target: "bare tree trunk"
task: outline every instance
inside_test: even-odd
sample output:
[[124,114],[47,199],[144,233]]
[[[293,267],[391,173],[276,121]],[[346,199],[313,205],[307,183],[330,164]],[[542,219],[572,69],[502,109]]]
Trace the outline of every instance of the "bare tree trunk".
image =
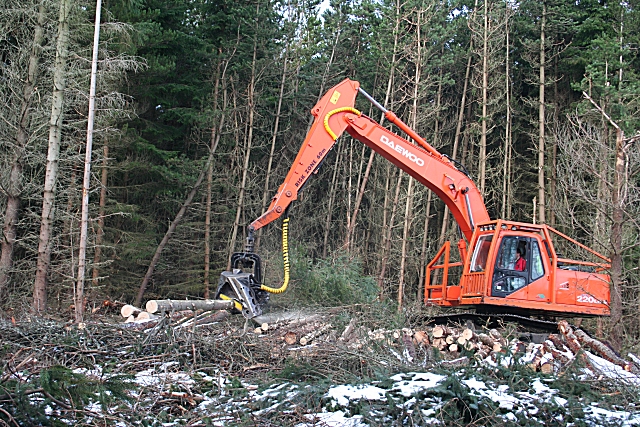
[[509,28],[509,18],[508,11],[509,5],[505,3],[506,12],[505,17],[506,47],[505,76],[506,94],[505,139],[503,149],[503,175],[501,216],[502,220],[506,218],[508,200],[508,196],[510,189],[510,178],[509,169],[511,153],[511,113],[510,104],[511,100],[510,95],[510,72],[509,63],[510,59]]
[[47,278],[49,270],[51,253],[50,242],[55,211],[55,197],[63,115],[64,94],[66,87],[66,71],[69,25],[68,19],[71,6],[71,0],[61,0],[60,7],[53,82],[52,108],[49,126],[49,142],[45,177],[43,201],[36,273],[33,296],[33,309],[37,312],[41,312],[47,309]]
[[103,156],[101,176],[101,185],[97,225],[92,273],[92,283],[94,287],[98,287],[99,273],[99,265],[101,261],[101,252],[103,241],[106,205],[106,201],[108,178],[108,156],[109,152],[108,141],[105,140],[103,147]]
[[485,196],[486,166],[487,134],[488,96],[488,40],[489,36],[488,19],[488,0],[484,0],[484,21],[483,44],[483,58],[482,81],[482,107],[481,130],[481,137],[478,169],[479,171],[479,185],[481,194]]
[[425,283],[426,277],[426,270],[425,272],[427,261],[426,257],[427,255],[428,229],[430,220],[430,211],[433,192],[429,191],[426,204],[425,211],[424,232],[422,241],[421,250],[420,268],[418,285],[417,300],[422,302],[423,296],[423,291]]
[[[617,351],[621,351],[624,335],[622,320],[623,311],[622,290],[624,278],[623,273],[624,266],[622,257],[623,245],[623,228],[628,191],[627,160],[624,133],[620,127],[616,126],[616,157],[614,177],[614,184],[612,202],[613,209],[612,216],[611,239],[611,277],[612,285],[610,293],[611,297],[610,309],[611,313],[610,326],[610,335],[612,344]],[[620,53],[619,62],[618,85],[618,95],[622,91],[624,59]],[[624,22],[622,10],[619,31],[619,47],[621,53],[623,48],[623,28]],[[618,103],[622,104],[621,99],[618,99]]]
[[87,242],[89,214],[89,193],[90,189],[93,136],[95,116],[95,104],[99,40],[101,16],[101,0],[97,0],[96,5],[92,61],[89,102],[86,148],[84,170],[82,209],[78,264],[78,273],[76,290],[75,313],[75,323],[82,323],[85,307],[84,285],[85,279]]
[[622,308],[622,299],[621,294],[623,278],[622,239],[622,235],[624,219],[625,197],[627,184],[625,176],[626,164],[626,157],[624,149],[624,132],[618,127],[616,127],[616,158],[612,199],[611,252],[611,278],[612,284],[610,292],[611,297],[610,308],[611,315],[610,322],[610,340],[612,344],[617,351],[621,350],[623,339]]
[[383,240],[383,249],[380,273],[378,279],[378,286],[380,293],[379,299],[381,300],[385,299],[384,290],[384,282],[386,271],[388,261],[391,249],[392,238],[395,214],[399,199],[399,195],[400,191],[403,172],[399,171],[398,179],[396,186],[395,195],[391,211],[389,222],[385,236]]
[[[390,199],[390,190],[392,178],[394,174],[395,169],[392,170],[392,163],[386,163],[386,173],[382,211],[382,221],[381,232],[383,242],[384,240],[384,233],[386,233],[387,226],[388,222],[388,215]],[[382,264],[383,254],[378,254],[380,255],[377,261],[375,271],[379,273],[381,269]]]
[[[413,188],[413,177],[409,176],[409,181],[405,206],[405,210],[403,230],[403,236],[401,248],[401,256],[399,282],[397,300],[399,313],[402,310],[405,284],[405,273],[409,230],[412,219],[411,210],[412,212]],[[416,52],[413,95],[411,116],[413,129],[417,128],[417,117],[418,113],[417,109],[420,83],[421,83],[422,62],[422,54],[421,23],[422,11],[418,11],[416,38]],[[436,123],[434,135],[434,141],[436,141],[438,130],[438,113],[436,113]],[[439,108],[441,83],[440,78],[437,102],[437,108]],[[427,193],[430,190],[426,189]]]
[[[344,245],[348,248],[354,232],[359,210],[364,194],[371,170],[371,169],[375,155],[375,151],[371,150],[364,176],[359,190],[353,212],[348,222],[349,226],[347,232]],[[389,77],[383,106],[388,104],[391,93],[392,85],[394,78],[395,68],[397,53],[397,49],[399,34],[399,12],[400,14],[399,1],[396,4],[396,12],[398,17],[396,20],[394,31],[394,44],[391,61]],[[382,114],[380,121],[381,125],[384,121],[384,114]]]
[[[472,41],[471,43],[466,68],[462,94],[458,115],[451,157],[455,159],[457,155],[464,115],[471,66],[472,48]],[[438,246],[442,246],[445,240],[449,222],[449,210],[445,205],[441,230],[438,241]],[[423,259],[421,262],[421,274],[419,283],[422,283],[424,273],[423,271],[426,265],[426,261],[423,255]],[[426,249],[426,241],[422,243]]]
[[235,250],[235,246],[240,225],[240,220],[244,207],[244,197],[246,189],[249,167],[249,163],[252,146],[253,129],[255,112],[255,96],[256,74],[257,46],[257,38],[254,39],[252,63],[251,76],[247,96],[249,115],[249,119],[247,124],[248,130],[242,173],[241,183],[237,201],[235,218],[229,248],[227,270],[231,270],[231,256]]
[[332,211],[333,205],[337,191],[337,182],[338,172],[340,165],[341,157],[342,157],[338,151],[335,167],[333,171],[331,187],[329,194],[329,198],[327,208],[327,214],[325,220],[325,224],[323,242],[323,249],[322,254],[323,258],[326,258],[329,241],[329,237],[332,217]]
[[[211,234],[211,213],[212,195],[213,173],[213,162],[210,162],[207,169],[207,183],[206,196],[205,219],[204,252],[204,298],[208,300],[210,292],[210,260],[211,250],[210,246]],[[224,121],[224,109],[221,114],[218,126],[214,122],[211,129],[210,140],[210,151],[215,152],[219,141],[222,128]],[[214,111],[218,110],[218,103],[220,80],[220,61],[217,66],[213,100]]]
[[9,179],[9,184],[6,189],[7,201],[4,218],[3,235],[0,257],[0,299],[4,298],[10,275],[10,271],[13,265],[13,252],[16,239],[22,190],[23,153],[29,141],[28,133],[31,115],[32,98],[38,75],[38,64],[42,49],[42,44],[44,37],[45,8],[41,3],[38,10],[37,22],[34,31],[34,38],[28,61],[27,79],[24,83],[23,92],[20,108],[20,118],[16,135],[16,146]]
[[[264,212],[266,208],[269,198],[269,186],[277,138],[277,136],[279,129],[279,123],[281,112],[282,103],[283,99],[287,73],[287,66],[288,62],[285,54],[278,102],[276,112],[269,157],[265,179],[265,184],[264,188],[261,208],[260,212]],[[256,240],[256,248],[259,248],[262,234],[264,228],[259,228]]]
[[[552,144],[551,157],[551,173],[549,187],[548,211],[549,215],[548,224],[555,228],[556,191],[557,185],[558,142],[556,138],[551,139]],[[555,108],[553,108],[553,117],[554,125],[558,123],[559,99],[557,79],[558,73],[558,58],[556,54],[554,58],[554,79],[553,77],[554,98]]]
[[545,196],[545,178],[544,174],[545,164],[545,34],[546,12],[546,2],[542,0],[542,7],[540,45],[539,86],[539,127],[538,150],[538,220],[540,224],[545,224],[546,220],[545,213],[546,209]]
[[[345,194],[346,200],[346,209],[345,216],[347,221],[346,226],[347,233],[351,228],[350,224],[351,198],[352,189],[353,163],[353,138],[349,138],[349,161],[345,165],[345,169],[348,168],[345,172],[345,176],[348,177],[347,182]],[[350,246],[347,245],[344,249],[348,252]]]
[[405,284],[405,272],[407,256],[407,250],[409,231],[411,224],[412,215],[411,214],[413,194],[413,185],[414,179],[410,175],[407,193],[407,197],[405,207],[405,215],[403,231],[403,236],[401,254],[400,273],[397,299],[398,303],[398,311],[401,312],[403,305],[403,300]]
[[[470,127],[466,126],[463,136],[462,145],[462,153],[461,155],[462,163],[470,165],[472,163],[473,151],[473,147],[470,143]],[[467,103],[466,118],[465,123],[470,123],[471,121],[473,109],[473,100]]]

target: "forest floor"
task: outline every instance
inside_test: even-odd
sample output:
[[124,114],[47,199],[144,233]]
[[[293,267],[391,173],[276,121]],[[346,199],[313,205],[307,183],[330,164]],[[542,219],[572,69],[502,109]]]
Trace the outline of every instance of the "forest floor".
[[[373,306],[310,310],[301,315],[258,325],[244,320],[241,316],[207,315],[155,319],[147,323],[124,323],[122,317],[110,314],[97,316],[80,325],[55,320],[3,318],[0,322],[0,426],[297,426],[378,426],[401,425],[466,426],[538,426],[640,426],[640,381],[635,363],[623,366],[606,360],[585,347],[575,352],[560,333],[541,343],[523,342],[513,324],[496,330],[475,328],[470,339],[453,351],[441,342],[428,318],[418,314],[398,316]],[[444,335],[460,337],[466,325],[446,329]],[[494,347],[488,351],[484,348],[487,335],[493,339]]]

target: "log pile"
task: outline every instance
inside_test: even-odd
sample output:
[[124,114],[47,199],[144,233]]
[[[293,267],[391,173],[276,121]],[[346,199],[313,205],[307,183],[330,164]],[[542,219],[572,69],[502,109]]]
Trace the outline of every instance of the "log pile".
[[[172,301],[152,300],[147,303],[145,310],[127,304],[122,307],[120,313],[125,318],[124,323],[129,327],[140,330],[148,329],[157,325],[163,317],[171,319],[174,328],[179,328],[193,326],[202,326],[218,322],[230,316],[228,311],[219,311],[223,308],[228,308],[234,303],[231,301],[201,301],[205,304],[194,304],[190,301]],[[210,309],[202,312],[196,306]]]
[[377,345],[387,347],[396,354],[404,354],[407,361],[417,363],[419,355],[436,350],[440,352],[445,363],[466,364],[474,359],[478,361],[490,360],[494,363],[504,358],[515,359],[529,366],[532,370],[548,374],[559,372],[572,363],[578,357],[584,360],[586,366],[597,372],[584,356],[584,349],[632,373],[639,374],[636,363],[624,360],[603,343],[590,337],[581,330],[571,331],[566,322],[559,322],[560,334],[549,334],[546,340],[539,344],[521,340],[517,337],[506,336],[497,329],[476,330],[462,326],[455,327],[442,325],[421,329],[413,329],[405,328],[396,330],[380,329],[370,330],[358,325],[354,318],[342,329],[337,328],[327,320],[322,321],[315,317],[307,321],[299,319],[295,322],[278,322],[269,325],[263,324],[254,331],[264,339],[272,338],[274,342],[274,357],[282,356],[283,350],[300,351],[302,347],[306,348],[306,355],[322,350],[322,344],[345,346],[351,349],[361,349]]
[[[597,375],[601,373],[584,351],[595,355],[631,373],[640,376],[639,364],[640,360],[630,356],[632,361],[625,360],[602,342],[591,337],[580,329],[573,329],[565,320],[558,323],[559,334],[549,334],[546,340],[538,344],[521,340],[517,337],[507,336],[497,329],[474,329],[463,326],[438,325],[419,329],[368,329],[353,317],[347,325],[341,325],[332,318],[314,313],[290,313],[259,317],[253,335],[271,349],[270,354],[272,358],[314,356],[330,347],[334,349],[344,347],[350,350],[360,350],[375,347],[384,348],[404,362],[413,363],[426,363],[437,350],[441,355],[442,363],[469,364],[472,360],[498,362],[507,358],[528,365],[532,370],[548,374],[561,371],[578,359],[582,364]],[[163,318],[169,318],[174,328],[202,326],[214,324],[230,316],[229,312],[220,308],[228,308],[229,301],[204,301],[197,307],[191,302],[186,301],[176,305],[174,301],[155,301],[144,310],[128,305],[122,306],[121,313],[127,323],[134,323],[140,329],[152,328]],[[206,307],[209,311],[200,311]]]

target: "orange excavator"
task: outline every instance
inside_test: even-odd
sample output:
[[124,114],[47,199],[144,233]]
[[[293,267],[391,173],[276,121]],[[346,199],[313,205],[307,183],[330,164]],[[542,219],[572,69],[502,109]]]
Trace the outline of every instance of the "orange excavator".
[[[326,93],[311,111],[315,119],[284,181],[273,198],[267,211],[249,225],[245,251],[232,254],[233,269],[222,273],[217,293],[217,298],[234,300],[236,309],[249,319],[260,315],[270,293],[280,293],[286,290],[289,280],[288,239],[288,209],[312,174],[318,169],[340,135],[346,132],[372,149],[431,190],[446,204],[456,221],[461,235],[457,245],[460,261],[451,261],[451,242],[446,242],[427,266],[424,287],[424,303],[446,307],[470,308],[483,313],[504,312],[520,315],[573,316],[609,316],[610,279],[606,272],[610,267],[609,259],[548,225],[523,223],[500,219],[491,221],[481,194],[461,164],[436,150],[392,112],[386,109],[362,89],[358,82],[346,79]],[[260,258],[254,251],[254,232],[283,216],[284,283],[276,289],[263,284]],[[359,93],[385,114],[385,118],[408,136],[414,143],[387,129],[355,109],[355,99]],[[580,256],[583,260],[560,256],[559,248]]]

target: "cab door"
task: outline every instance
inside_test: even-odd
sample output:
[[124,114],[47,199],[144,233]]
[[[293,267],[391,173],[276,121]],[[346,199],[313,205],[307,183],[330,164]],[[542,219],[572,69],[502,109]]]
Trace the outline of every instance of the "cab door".
[[[545,273],[545,268],[538,240],[535,238],[520,236],[504,236],[501,241],[496,260],[492,282],[492,296],[497,297],[506,297],[524,288],[533,282],[543,277]],[[527,292],[519,294],[523,299],[528,299]],[[523,261],[518,261],[518,253],[522,257]]]
[[[531,281],[529,272],[530,268],[530,253],[531,239],[527,237],[517,236],[504,236],[501,241],[498,253],[497,253],[492,282],[492,290],[491,295],[494,297],[505,297],[527,286]],[[522,260],[518,261],[519,256]]]

